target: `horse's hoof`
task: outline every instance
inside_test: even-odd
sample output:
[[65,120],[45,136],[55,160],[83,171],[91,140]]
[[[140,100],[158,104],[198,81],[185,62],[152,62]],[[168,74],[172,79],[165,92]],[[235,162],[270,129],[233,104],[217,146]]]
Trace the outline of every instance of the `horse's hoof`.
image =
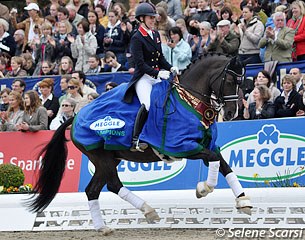
[[114,231],[115,230],[106,226],[104,227],[103,227],[99,229],[98,228],[98,232],[100,232],[103,236],[107,236],[113,233]]
[[145,217],[148,223],[154,223],[156,221],[160,220],[160,218],[158,214],[155,210],[155,209],[150,206],[146,203],[144,203],[141,209],[144,214]]
[[207,182],[198,182],[196,189],[196,197],[199,198],[206,197],[209,193],[213,192],[214,188],[215,187],[210,187],[205,183]]
[[248,196],[241,196],[243,197],[236,198],[236,208],[242,212],[248,215],[251,215],[252,213],[251,209],[253,208],[252,203],[251,205],[250,197]]

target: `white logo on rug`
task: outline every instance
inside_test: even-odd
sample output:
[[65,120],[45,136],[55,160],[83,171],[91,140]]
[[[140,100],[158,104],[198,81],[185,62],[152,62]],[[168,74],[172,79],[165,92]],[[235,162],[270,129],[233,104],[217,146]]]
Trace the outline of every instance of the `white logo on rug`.
[[117,129],[121,128],[125,126],[125,122],[123,120],[115,118],[112,118],[111,116],[107,116],[103,119],[100,119],[94,122],[90,125],[90,129],[95,130],[102,130],[113,129]]

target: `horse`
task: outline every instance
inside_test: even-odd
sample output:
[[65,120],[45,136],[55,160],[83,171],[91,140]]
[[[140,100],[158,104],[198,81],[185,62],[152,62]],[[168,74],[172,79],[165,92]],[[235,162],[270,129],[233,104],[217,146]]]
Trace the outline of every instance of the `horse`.
[[[205,138],[203,142],[192,138],[193,134],[188,135],[190,142],[184,145],[195,145],[196,151],[186,151],[182,153],[171,154],[170,150],[162,152],[162,148],[149,143],[149,147],[142,152],[133,152],[128,149],[131,145],[131,132],[126,149],[114,149],[110,147],[107,138],[103,138],[101,134],[112,131],[105,130],[101,131],[93,131],[94,127],[101,127],[99,114],[95,112],[98,108],[108,118],[109,111],[102,105],[120,97],[121,92],[126,88],[126,84],[121,85],[102,95],[91,103],[82,108],[75,118],[71,118],[62,124],[55,132],[51,140],[42,150],[42,161],[38,179],[33,189],[34,194],[27,205],[30,211],[39,212],[46,208],[54,198],[59,188],[64,173],[67,156],[67,139],[65,135],[67,127],[72,124],[71,137],[73,143],[82,153],[86,155],[95,167],[95,172],[85,190],[94,228],[104,235],[109,234],[114,230],[106,226],[101,213],[98,198],[103,187],[107,185],[108,190],[114,193],[141,211],[149,223],[159,219],[158,213],[145,201],[122,185],[116,168],[122,159],[135,162],[142,163],[161,161],[171,161],[182,157],[186,157],[191,160],[199,160],[209,167],[206,181],[198,183],[196,189],[197,198],[205,197],[215,189],[219,172],[225,177],[236,198],[236,208],[247,214],[251,214],[252,205],[249,197],[245,195],[244,191],[237,177],[223,158],[215,143],[216,137]],[[211,128],[215,130],[217,113],[224,107],[224,115],[228,120],[238,111],[237,105],[233,100],[237,100],[238,85],[242,82],[245,67],[235,58],[220,54],[212,54],[206,54],[191,64],[172,82],[163,81],[154,85],[152,93],[152,106],[157,104],[158,111],[165,112],[166,117],[171,117],[180,111],[177,106],[179,101],[183,106],[183,111],[188,110],[186,118],[180,114],[177,121],[170,126],[175,128],[179,120],[183,124],[195,115],[195,121],[185,124],[191,127],[195,124],[200,123],[203,133],[207,133]],[[113,112],[120,114],[121,109],[128,109],[133,120],[140,104],[134,95],[135,108],[127,107],[119,100]],[[85,143],[78,138],[78,134],[84,134],[84,141],[92,137],[95,142]],[[150,109],[148,119],[153,119],[158,116]],[[124,129],[129,130],[133,128],[132,123],[126,122]],[[172,143],[180,131],[176,131],[168,141]],[[88,121],[91,128],[85,126],[81,119]],[[150,129],[146,129],[148,133],[148,141],[152,136]],[[122,127],[121,122],[114,122]],[[171,113],[166,110],[174,108]],[[196,125],[196,136],[199,126]],[[95,120],[87,120],[94,116]]]

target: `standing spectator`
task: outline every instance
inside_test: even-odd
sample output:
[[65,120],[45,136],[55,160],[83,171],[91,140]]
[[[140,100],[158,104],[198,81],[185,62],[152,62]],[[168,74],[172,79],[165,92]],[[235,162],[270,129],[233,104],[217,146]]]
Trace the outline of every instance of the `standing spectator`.
[[118,2],[116,2],[115,4],[114,2],[113,9],[114,10],[118,13],[118,19],[122,22],[126,22],[128,19],[127,15],[127,11],[125,7],[122,3]]
[[108,22],[108,16],[107,16],[105,7],[102,5],[96,5],[95,8],[95,12],[97,13],[99,22],[104,28],[107,28]]
[[301,92],[303,92],[303,78],[304,80],[303,74],[302,74],[300,69],[298,68],[291,68],[289,72],[290,75],[294,76],[296,84],[296,91],[300,93]]
[[230,26],[231,24],[229,20],[222,20],[217,23],[217,30],[213,30],[213,28],[210,32],[210,39],[211,39],[210,43],[207,47],[207,51],[211,51],[218,52],[230,55],[233,57],[238,55],[238,50],[240,42],[239,38],[232,32],[230,30]]
[[84,19],[85,19],[87,18],[83,18],[85,17],[81,15],[77,13],[77,12],[73,5],[67,5],[66,8],[69,12],[69,19],[70,23],[76,27],[77,28],[79,23]]
[[43,61],[41,67],[41,71],[40,75],[42,76],[46,76],[55,75],[54,71],[53,70],[54,67],[52,63],[48,61],[44,61],[44,63]]
[[73,62],[71,58],[67,56],[65,56],[61,58],[59,69],[59,75],[69,74],[73,74],[72,73],[74,69],[73,68]]
[[41,38],[36,40],[35,43],[35,47],[36,49],[35,54],[35,58],[36,68],[34,74],[35,75],[39,75],[41,72],[41,68],[42,62],[46,61],[53,62],[55,61],[55,51],[56,43],[53,37],[52,30],[52,25],[48,22],[44,22],[41,27],[42,33]]
[[274,102],[276,114],[276,117],[292,117],[296,116],[296,114],[301,108],[303,111],[302,97],[295,89],[296,86],[295,79],[292,75],[285,75],[282,80],[282,86],[283,90],[280,96],[277,97]]
[[103,69],[102,68],[100,63],[100,59],[97,55],[93,55],[91,56],[90,56],[88,61],[89,63],[89,68],[87,72],[85,73],[88,74],[96,74],[102,72]]
[[182,32],[184,41],[186,41],[191,47],[191,42],[193,38],[193,35],[188,32],[185,20],[181,18],[176,20],[176,26],[180,28]]
[[84,20],[79,23],[77,27],[78,33],[79,35],[75,38],[69,35],[67,39],[71,42],[71,46],[72,56],[73,58],[77,59],[75,70],[83,71],[86,72],[89,68],[88,60],[89,56],[96,54],[97,46],[97,41],[95,36],[91,33],[89,28],[89,24],[87,20]]
[[67,8],[66,7],[60,6],[58,9],[57,17],[58,21],[58,22],[67,21],[68,21],[71,25],[72,27],[71,35],[76,36],[77,34],[77,26],[74,26],[72,23],[71,24],[69,20],[69,12]]
[[[272,81],[270,74],[267,71],[263,70],[257,74],[255,85],[264,85],[268,87],[270,91],[271,95],[270,101],[272,102],[281,94],[280,90],[276,87]],[[253,91],[252,91],[249,96],[247,100],[249,104],[253,102],[254,102],[253,93]]]
[[270,27],[270,26],[266,28],[264,37],[259,41],[259,47],[262,48],[266,47],[264,57],[265,61],[292,62],[292,46],[295,33],[291,28],[285,26],[285,14],[282,12],[277,12],[273,14],[273,21],[275,26],[274,28]]
[[48,121],[48,126],[49,126],[51,122],[56,116],[58,112],[59,108],[59,102],[58,98],[54,96],[53,92],[54,88],[54,80],[51,78],[45,78],[38,84],[41,95],[40,97],[42,105],[47,109]]
[[[194,36],[193,39],[194,43],[192,46],[192,48],[193,58],[197,59],[198,57],[199,56],[206,52],[211,40],[210,35],[211,29],[212,27],[210,23],[206,21],[204,21],[199,24],[200,32],[200,36],[199,38]],[[194,47],[195,45],[195,49]]]
[[12,24],[15,29],[22,29],[25,31],[25,35],[23,47],[23,52],[27,45],[27,44],[33,40],[36,34],[34,31],[34,26],[40,26],[44,21],[44,19],[39,17],[39,10],[40,12],[39,6],[35,3],[30,3],[29,5],[24,8],[28,12],[29,18],[28,18],[23,21],[19,23],[17,23],[16,18],[16,12],[11,12],[11,20]]
[[212,27],[213,28],[217,26],[218,20],[217,14],[209,7],[209,1],[207,0],[198,0],[198,12],[192,17],[198,20],[200,22],[206,21],[210,23]]
[[167,13],[166,12],[164,8],[160,7],[156,7],[156,12],[157,10],[158,16],[156,18],[156,29],[159,31],[165,31],[163,32],[168,33],[169,29],[175,25],[172,25],[168,19]]
[[7,111],[7,110],[9,106],[9,95],[11,91],[12,90],[8,88],[4,88],[4,89],[0,91],[1,102],[0,107],[0,112]]
[[12,56],[14,56],[16,49],[16,44],[14,38],[9,33],[9,23],[5,20],[1,18],[0,19],[0,53],[5,52],[9,53]]
[[76,116],[75,115],[74,111],[76,106],[76,101],[71,98],[67,98],[63,100],[61,104],[61,110],[57,115],[52,121],[50,125],[50,130],[56,130],[66,121],[72,117]]
[[[184,11],[184,16],[185,22],[189,22],[189,21],[192,17],[193,15],[197,13],[198,4],[198,0],[189,0],[188,3],[188,4]],[[176,20],[177,21],[179,18]]]
[[24,59],[23,66],[24,70],[26,70],[28,76],[32,76],[34,73],[36,67],[31,53],[24,53],[20,56]]
[[9,101],[9,105],[8,110],[4,112],[0,112],[0,118],[1,122],[0,129],[2,131],[17,131],[16,125],[22,123],[24,111],[24,105],[23,101],[22,96],[19,92],[13,91],[11,91],[8,97]]
[[20,79],[15,79],[12,84],[12,86],[11,86],[13,91],[16,91],[19,92],[23,97],[25,89],[26,88],[26,84],[24,80]]
[[259,41],[264,33],[264,25],[254,14],[253,8],[249,6],[243,6],[243,19],[241,19],[241,23],[235,27],[235,31],[240,37],[241,41],[239,49],[239,56],[241,61],[247,60],[247,64],[254,63],[260,63],[261,61],[259,56],[260,50],[258,46]]
[[96,92],[93,88],[89,87],[86,83],[86,75],[81,71],[73,71],[72,76],[72,78],[77,79],[75,80],[79,81],[79,85],[82,97],[87,98],[87,96],[89,93]]
[[220,12],[220,16],[219,20],[229,20],[231,24],[234,23],[234,20],[232,19],[233,15],[232,9],[228,6],[224,6],[221,10]]
[[26,131],[35,132],[41,130],[47,130],[48,128],[48,119],[47,110],[42,106],[37,92],[33,90],[30,90],[25,93],[24,97],[25,107],[22,123],[16,125],[17,130],[22,131]]
[[169,40],[167,44],[168,46],[167,51],[163,52],[164,56],[171,65],[178,68],[179,72],[185,69],[191,62],[192,55],[192,51],[190,45],[186,42],[184,41],[181,29],[178,27],[172,27],[169,31],[170,40]]
[[116,11],[112,10],[110,10],[108,14],[109,22],[105,32],[104,43],[105,51],[110,51],[114,52],[117,57],[118,61],[119,62],[123,65],[125,65],[126,61],[127,61],[125,53],[126,49],[126,45],[124,41],[124,34],[120,26],[121,22],[118,18],[118,15]]
[[14,77],[27,76],[27,72],[26,71],[22,69],[23,61],[24,61],[22,57],[12,57],[11,60],[11,65],[12,71],[8,72],[6,76],[7,77]]
[[305,12],[305,5],[303,1],[296,0],[291,4],[292,12],[292,17],[287,23],[287,27],[289,27],[295,30],[295,33],[293,46],[292,57],[293,61],[296,61],[305,60],[305,22],[304,18]]
[[114,53],[110,51],[108,51],[105,53],[104,62],[111,68],[109,68],[104,71],[109,72],[114,72],[127,71],[127,69],[117,61],[117,59]]
[[105,28],[99,23],[97,14],[95,11],[91,10],[90,10],[88,14],[88,19],[90,26],[90,30],[92,34],[96,37],[97,42],[97,46],[96,55],[98,55],[101,59],[104,55],[104,47],[103,43],[105,31]]
[[181,1],[179,0],[167,0],[165,1],[167,5],[167,15],[171,17],[172,19],[177,20],[177,19],[182,17],[183,14],[182,13]]
[[72,26],[69,21],[65,20],[66,21],[62,21],[58,22],[58,32],[54,35],[55,43],[56,41],[55,51],[56,57],[55,62],[60,65],[60,63],[61,59],[65,56],[72,57],[71,48],[71,44],[69,40],[68,39],[68,35],[71,34],[72,34]]
[[254,102],[250,103],[250,104],[245,100],[243,100],[244,108],[244,118],[247,119],[262,119],[273,118],[275,115],[275,108],[272,102],[270,101],[269,100],[271,96],[268,87],[264,85],[259,85],[254,88],[253,93]]
[[89,10],[91,6],[91,1],[89,0],[70,0],[68,4],[68,6],[72,6],[75,10],[76,13],[86,18],[87,18]]
[[13,36],[16,44],[16,48],[14,56],[20,56],[23,52],[23,47],[25,34],[24,31],[25,30],[19,29],[15,31]]

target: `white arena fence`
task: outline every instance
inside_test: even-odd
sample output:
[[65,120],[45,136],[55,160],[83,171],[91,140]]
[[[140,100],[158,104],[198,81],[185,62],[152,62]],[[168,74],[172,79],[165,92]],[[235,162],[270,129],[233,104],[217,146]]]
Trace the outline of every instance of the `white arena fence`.
[[[245,191],[250,196],[253,206],[251,217],[235,209],[235,199],[230,189],[216,189],[214,192],[203,199],[196,199],[194,190],[148,191],[135,191],[135,193],[146,200],[150,205],[156,209],[161,219],[153,224],[148,224],[141,212],[112,193],[106,192],[102,192],[99,199],[102,213],[108,226],[116,229],[139,228],[210,228],[214,229],[225,228],[240,228],[263,229],[273,228],[278,229],[303,229],[305,225],[305,188],[250,188]],[[0,231],[41,231],[64,230],[84,230],[93,229],[92,222],[85,193],[59,193],[50,205],[42,212],[36,214],[28,212],[22,202],[30,196],[23,194],[6,194],[0,195]]]

